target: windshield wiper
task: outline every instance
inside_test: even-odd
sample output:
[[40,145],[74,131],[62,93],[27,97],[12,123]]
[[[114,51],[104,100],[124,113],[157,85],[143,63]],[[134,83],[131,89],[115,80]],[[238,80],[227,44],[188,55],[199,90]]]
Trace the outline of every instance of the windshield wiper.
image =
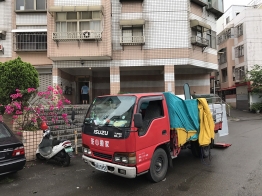
[[103,126],[116,128],[117,130],[124,131],[122,129],[111,124],[104,124]]

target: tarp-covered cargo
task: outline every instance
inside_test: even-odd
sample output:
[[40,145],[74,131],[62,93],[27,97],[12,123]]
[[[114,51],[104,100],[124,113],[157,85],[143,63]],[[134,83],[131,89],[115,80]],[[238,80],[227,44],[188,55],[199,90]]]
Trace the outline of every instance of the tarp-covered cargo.
[[171,129],[177,129],[179,147],[189,141],[193,141],[198,139],[201,146],[207,145],[211,143],[211,138],[214,139],[214,122],[208,105],[206,99],[202,98],[196,99],[184,100],[173,94],[165,91],[164,95],[166,99],[169,114],[170,124]]

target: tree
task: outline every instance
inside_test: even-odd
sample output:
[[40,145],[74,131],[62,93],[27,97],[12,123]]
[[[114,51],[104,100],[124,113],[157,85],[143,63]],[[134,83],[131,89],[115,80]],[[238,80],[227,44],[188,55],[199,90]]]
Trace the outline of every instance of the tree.
[[[3,63],[0,63],[0,71],[1,75],[0,80],[0,106],[2,105],[4,106],[8,104],[12,101],[11,94],[15,94],[16,93],[16,89],[20,89],[24,90],[30,88],[35,88],[35,89],[39,87],[39,83],[38,74],[37,70],[29,63],[25,62],[22,61],[20,57],[17,58]],[[28,96],[23,98],[29,100],[30,97]],[[3,112],[4,107],[2,107],[0,112]]]
[[252,69],[253,70],[248,71],[247,74],[247,81],[250,81],[251,83],[251,87],[252,93],[257,94],[260,96],[258,97],[262,97],[262,66],[258,65],[254,65]]

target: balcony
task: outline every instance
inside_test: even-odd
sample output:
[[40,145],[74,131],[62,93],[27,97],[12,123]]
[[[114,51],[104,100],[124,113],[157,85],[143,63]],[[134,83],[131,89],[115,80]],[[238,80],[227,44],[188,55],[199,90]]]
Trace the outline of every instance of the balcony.
[[52,39],[55,41],[65,42],[68,41],[83,41],[94,40],[98,40],[96,41],[102,40],[102,32],[97,32],[88,30],[84,30],[80,32],[53,32],[52,35]]
[[192,37],[191,38],[191,43],[192,45],[196,45],[202,47],[207,47],[209,44],[209,40],[206,39],[202,37],[196,36]]
[[208,5],[208,0],[191,0],[191,2],[193,2],[203,7]]
[[120,45],[144,45],[145,43],[145,36],[137,36],[123,37],[123,35],[120,39]]
[[211,12],[216,15],[217,18],[220,18],[224,13],[224,9],[223,0],[209,0],[209,2],[206,8],[207,11]]

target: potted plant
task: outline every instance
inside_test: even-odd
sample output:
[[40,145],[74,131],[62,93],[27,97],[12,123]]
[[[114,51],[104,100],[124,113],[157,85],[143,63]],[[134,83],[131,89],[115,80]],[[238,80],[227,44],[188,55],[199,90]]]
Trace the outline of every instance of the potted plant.
[[262,108],[262,103],[256,102],[258,103],[252,103],[251,106],[250,110],[251,108],[251,110],[257,112],[255,113],[260,113],[260,111]]
[[[35,158],[35,154],[37,146],[40,142],[42,138],[42,131],[40,128],[42,121],[48,121],[50,124],[55,123],[62,118],[65,124],[68,124],[67,114],[63,112],[64,104],[70,104],[70,101],[65,98],[62,91],[61,87],[57,86],[53,87],[49,86],[46,91],[42,92],[37,92],[37,90],[33,88],[29,88],[25,90],[16,89],[16,93],[10,96],[12,100],[11,103],[5,106],[5,113],[12,117],[13,128],[11,127],[15,133],[24,143],[27,160],[31,160]],[[30,101],[28,101],[28,97],[30,97]]]

